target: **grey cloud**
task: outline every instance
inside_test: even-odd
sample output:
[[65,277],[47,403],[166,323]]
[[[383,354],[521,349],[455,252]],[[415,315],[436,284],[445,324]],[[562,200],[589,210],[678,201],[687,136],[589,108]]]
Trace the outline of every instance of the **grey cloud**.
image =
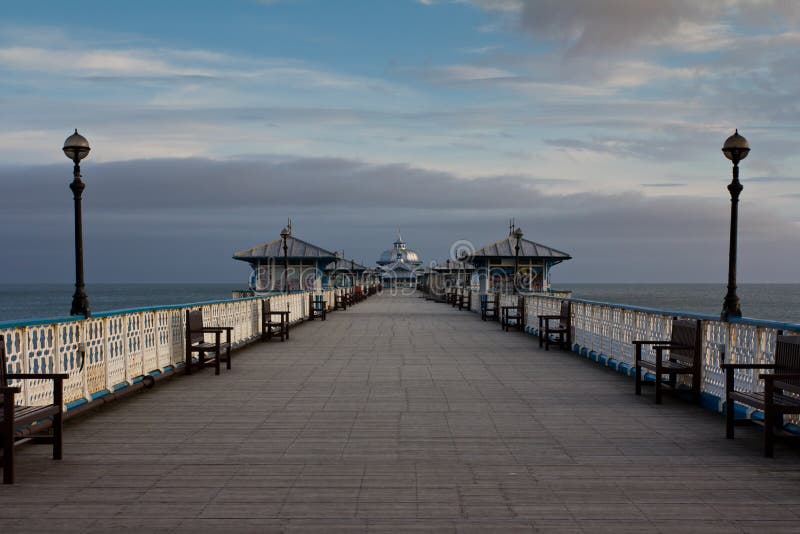
[[[87,275],[91,281],[187,281],[246,280],[247,267],[229,259],[233,251],[275,238],[289,215],[293,218],[297,235],[331,249],[341,250],[370,264],[390,244],[397,226],[426,261],[444,258],[454,239],[469,239],[479,246],[503,237],[507,219],[514,216],[529,238],[570,252],[575,259],[558,267],[557,280],[622,281],[650,280],[703,281],[724,279],[729,206],[724,197],[643,196],[635,193],[610,195],[588,193],[564,195],[549,193],[549,188],[524,177],[500,176],[466,180],[444,173],[427,171],[404,165],[371,165],[344,159],[279,159],[272,161],[153,160],[84,166]],[[0,240],[7,251],[4,267],[6,281],[68,281],[71,273],[71,198],[65,165],[24,168],[0,167]],[[740,213],[742,281],[795,281],[800,240],[791,223],[744,198]],[[763,257],[774,259],[764,266]]]
[[[518,176],[496,176],[475,180],[461,180],[450,174],[400,165],[372,165],[353,160],[329,158],[280,159],[273,161],[266,159],[223,161],[201,159],[162,159],[93,164],[87,161],[82,169],[89,187],[87,195],[103,209],[124,209],[136,205],[150,208],[240,206],[315,206],[328,205],[356,208],[360,206],[410,206],[429,209],[464,209],[522,207],[539,199],[535,178]],[[34,206],[49,206],[62,200],[60,196],[51,194],[64,186],[65,166],[48,166],[28,169],[0,169],[0,179],[6,192],[0,199],[0,208],[11,211],[26,210]],[[50,195],[32,195],[31,184],[46,187]]]
[[[667,161],[673,161],[678,154],[682,160],[687,160],[705,156],[710,153],[710,146],[712,142],[707,132],[700,132],[696,131],[679,136],[671,135],[666,132],[639,138],[631,137],[597,136],[587,140],[571,138],[545,139],[544,143],[557,148],[605,153],[623,157],[630,157],[648,160]],[[713,144],[717,144],[714,137]]]
[[529,0],[523,2],[523,9],[520,16],[520,23],[523,28],[543,38],[568,43],[574,53],[599,53],[611,49],[615,50],[645,39],[657,39],[670,33],[681,21],[704,15],[703,3],[690,0],[656,0],[631,2],[627,0],[608,0],[601,2],[590,0]]
[[765,183],[785,183],[800,184],[800,178],[795,177],[779,176],[759,176],[755,177],[746,178],[748,182]]
[[[537,38],[559,43],[573,55],[598,55],[610,52],[628,52],[637,45],[663,44],[671,38],[675,38],[682,25],[691,24],[695,25],[736,23],[750,27],[771,28],[792,26],[800,20],[800,8],[795,0],[767,0],[761,1],[741,0],[638,0],[634,2],[627,0],[517,0],[499,3],[492,0],[468,0],[482,8],[516,18],[515,26]],[[679,39],[673,45],[681,46]]]

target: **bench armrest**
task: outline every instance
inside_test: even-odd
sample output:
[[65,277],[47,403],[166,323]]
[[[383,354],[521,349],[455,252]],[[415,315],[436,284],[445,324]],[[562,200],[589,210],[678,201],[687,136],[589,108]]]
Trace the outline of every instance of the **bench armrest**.
[[723,363],[719,366],[723,369],[774,369],[776,365],[772,364],[747,364],[743,363],[739,364],[729,363]]
[[634,345],[668,345],[670,344],[669,340],[635,340],[631,342]]
[[785,380],[800,379],[800,373],[784,373],[768,374],[759,374],[759,379],[770,380],[774,381],[775,380]]
[[5,375],[9,379],[19,379],[23,380],[30,379],[49,379],[53,380],[62,379],[68,379],[70,374],[64,373],[10,373]]
[[679,344],[675,344],[667,342],[664,343],[656,344],[652,347],[658,350],[673,349],[671,350],[678,349],[693,349],[694,347],[690,345]]
[[539,316],[539,324],[549,328],[551,321],[559,321],[562,323],[567,324],[564,318],[559,315],[555,315],[551,316]]
[[20,387],[16,387],[0,386],[0,394],[13,394],[22,392]]
[[227,332],[232,331],[234,327],[204,327],[201,329],[195,329],[190,331],[190,333],[208,333]]

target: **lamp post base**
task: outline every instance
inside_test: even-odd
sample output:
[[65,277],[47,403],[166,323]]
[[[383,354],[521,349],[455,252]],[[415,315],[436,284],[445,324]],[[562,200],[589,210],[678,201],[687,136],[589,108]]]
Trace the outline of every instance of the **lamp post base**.
[[721,320],[726,321],[732,318],[738,318],[742,317],[742,314],[740,306],[740,301],[738,297],[735,296],[731,297],[726,297],[723,305],[723,309],[721,315]]
[[80,292],[76,292],[73,296],[70,315],[82,315],[86,317],[90,317],[90,311],[89,307],[88,298],[85,294]]

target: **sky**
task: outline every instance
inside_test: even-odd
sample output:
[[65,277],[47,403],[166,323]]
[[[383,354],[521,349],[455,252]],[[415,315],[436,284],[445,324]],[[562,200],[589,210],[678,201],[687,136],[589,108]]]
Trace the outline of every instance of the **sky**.
[[39,0],[4,4],[0,27],[0,236],[4,249],[3,282],[70,282],[74,277],[70,164],[61,151],[64,139],[77,127],[93,147],[83,164],[85,264],[88,282],[246,282],[248,265],[230,259],[233,252],[275,239],[290,216],[295,236],[371,265],[396,237],[397,229],[426,262],[447,259],[452,243],[466,240],[479,247],[505,237],[512,216],[529,239],[570,253],[574,258],[552,270],[553,282],[725,282],[727,275],[730,164],[719,149],[737,127],[753,149],[741,166],[739,281],[800,283],[800,155],[800,2],[789,0],[268,0],[118,2],[74,0],[67,11],[59,2]]

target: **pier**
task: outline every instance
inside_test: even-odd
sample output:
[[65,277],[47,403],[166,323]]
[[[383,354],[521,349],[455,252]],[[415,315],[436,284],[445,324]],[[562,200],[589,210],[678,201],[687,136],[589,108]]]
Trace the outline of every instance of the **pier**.
[[[543,351],[529,333],[504,333],[496,322],[482,322],[479,315],[412,296],[383,295],[292,330],[291,342],[253,343],[235,353],[232,370],[215,377],[210,370],[161,382],[151,389],[69,420],[66,427],[64,460],[52,462],[47,447],[22,447],[17,452],[17,485],[0,487],[0,527],[13,531],[58,529],[62,532],[132,530],[263,532],[291,530],[341,531],[574,532],[701,532],[796,531],[800,456],[792,447],[779,446],[775,460],[760,456],[760,430],[742,428],[734,441],[726,440],[722,416],[674,398],[657,407],[649,396],[635,397],[630,377],[569,351]],[[528,324],[544,305],[531,302]]]

